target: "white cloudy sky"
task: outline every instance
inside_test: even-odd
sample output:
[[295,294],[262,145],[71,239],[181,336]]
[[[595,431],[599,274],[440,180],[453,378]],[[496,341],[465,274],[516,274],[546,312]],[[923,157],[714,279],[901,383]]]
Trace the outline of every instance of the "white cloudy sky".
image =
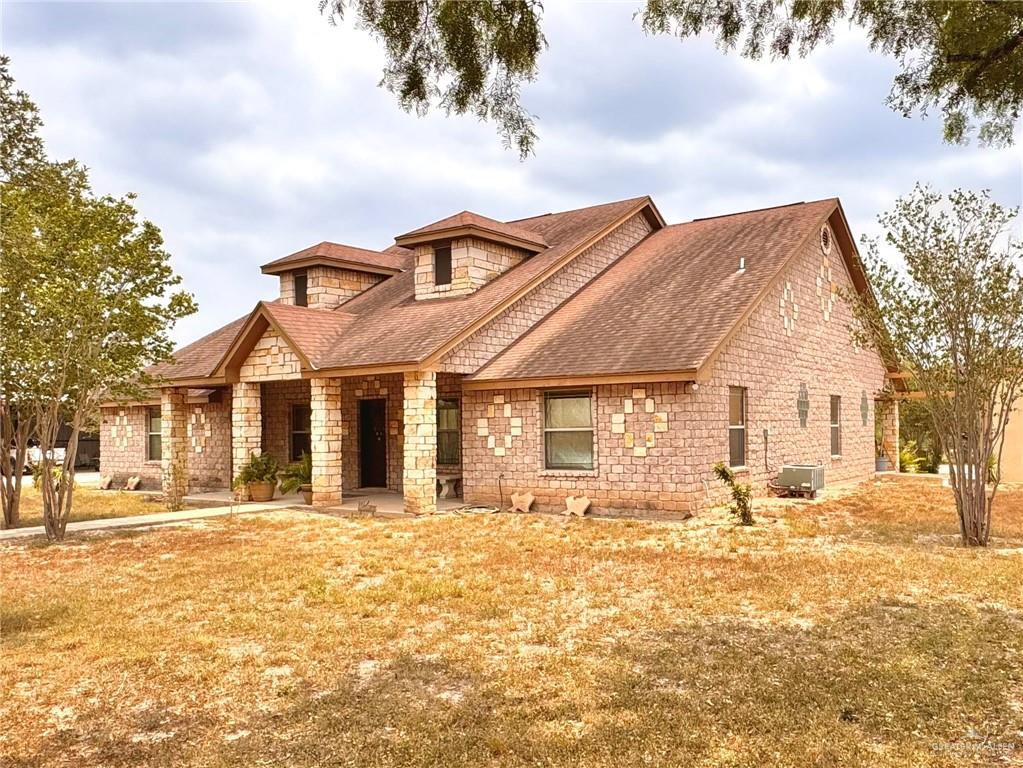
[[943,146],[939,119],[904,119],[883,105],[896,65],[866,50],[859,33],[842,29],[835,44],[800,62],[751,62],[718,53],[710,42],[646,37],[633,16],[641,2],[588,4],[548,1],[543,25],[551,47],[542,57],[540,78],[523,95],[537,119],[540,141],[535,155],[524,162],[502,147],[493,127],[468,118],[416,117],[400,112],[391,95],[377,87],[383,59],[376,44],[350,26],[332,27],[317,13],[317,0],[258,3],[2,3],[2,49],[12,57],[12,74],[41,107],[50,155],[77,158],[89,165],[97,192],[137,192],[142,213],[161,227],[177,270],[199,301],[200,313],[180,323],[174,337],[186,342],[238,316],[275,292],[275,279],[260,275],[258,265],[324,239],[374,248],[387,246],[395,235],[464,208],[506,219],[650,193],[669,221],[838,195],[857,235],[873,232],[875,217],[918,180],[943,188],[990,188],[1001,203],[1019,205],[1023,180],[1020,150]]

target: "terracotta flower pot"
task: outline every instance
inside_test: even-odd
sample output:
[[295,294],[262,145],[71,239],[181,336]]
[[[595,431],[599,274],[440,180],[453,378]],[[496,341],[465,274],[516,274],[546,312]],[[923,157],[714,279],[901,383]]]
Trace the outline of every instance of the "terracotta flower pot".
[[263,481],[261,482],[253,482],[248,484],[249,497],[252,502],[266,502],[272,500],[275,492],[276,484],[272,482]]
[[313,493],[312,492],[312,484],[306,484],[299,487],[302,494],[304,501],[305,505],[311,505]]

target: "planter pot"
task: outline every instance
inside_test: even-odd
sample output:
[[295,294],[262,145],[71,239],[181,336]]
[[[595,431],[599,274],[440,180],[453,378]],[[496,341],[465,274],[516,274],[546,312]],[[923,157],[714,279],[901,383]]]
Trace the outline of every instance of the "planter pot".
[[875,458],[875,470],[878,472],[887,472],[892,471],[892,465],[888,457],[883,456]]
[[302,494],[304,501],[305,505],[311,505],[313,496],[311,484],[306,484],[299,487]]
[[248,484],[249,497],[252,502],[266,502],[272,500],[276,487],[276,483],[265,481],[261,482],[254,482]]

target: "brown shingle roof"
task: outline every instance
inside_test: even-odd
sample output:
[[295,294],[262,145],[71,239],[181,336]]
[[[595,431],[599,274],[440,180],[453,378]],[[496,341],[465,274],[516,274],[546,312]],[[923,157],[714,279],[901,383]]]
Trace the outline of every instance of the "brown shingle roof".
[[[830,199],[707,219],[666,227],[643,241],[471,378],[478,381],[547,378],[695,370],[702,365],[776,277],[800,244],[837,209],[837,200]],[[745,272],[738,274],[739,258],[745,256]]]
[[383,251],[375,251],[347,245],[325,241],[265,264],[260,268],[264,274],[274,274],[315,264],[327,264],[352,269],[388,274],[393,274],[408,268],[412,265],[412,254],[409,250],[395,246],[391,246]]
[[[504,303],[512,299],[621,219],[641,210],[654,210],[647,196],[516,221],[515,226],[532,232],[546,241],[549,247],[468,296],[417,301],[414,294],[414,273],[410,269],[383,281],[332,311],[296,307],[268,301],[261,305],[301,350],[319,369],[421,362],[485,318]],[[176,360],[152,370],[172,380],[211,377],[252,313],[175,352]],[[394,252],[408,255],[408,251],[395,247]]]
[[395,238],[397,245],[406,246],[429,242],[448,237],[469,234],[492,239],[536,251],[546,248],[548,244],[542,235],[534,230],[520,225],[501,222],[469,211],[463,211],[454,215],[399,236]]

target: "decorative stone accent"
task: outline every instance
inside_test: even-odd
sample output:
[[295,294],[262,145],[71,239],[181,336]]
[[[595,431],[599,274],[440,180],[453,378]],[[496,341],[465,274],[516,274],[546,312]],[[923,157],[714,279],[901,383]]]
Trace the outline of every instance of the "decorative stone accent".
[[232,477],[236,477],[244,465],[248,463],[250,457],[261,452],[261,399],[260,384],[253,382],[238,382],[232,386]]
[[109,434],[112,444],[119,448],[124,449],[128,448],[132,442],[134,428],[127,414],[125,409],[121,408],[113,418],[113,422],[110,427]]
[[403,479],[404,510],[413,514],[431,514],[436,512],[437,411],[437,374],[431,371],[404,373],[404,389],[403,418],[404,422]]
[[310,438],[312,467],[313,505],[318,506],[339,505],[342,500],[342,451],[343,445],[342,412],[342,385],[340,379],[314,378],[310,380]]
[[[167,505],[173,509],[180,508],[182,501],[188,490],[188,422],[187,399],[188,390],[184,388],[170,388],[162,390],[161,399],[162,488]],[[141,483],[140,477],[137,484]]]
[[527,513],[535,500],[535,497],[532,493],[526,492],[521,494],[517,493],[511,493],[511,499],[512,503],[511,510],[513,512]]
[[568,496],[565,501],[566,503],[566,509],[563,514],[569,516],[576,516],[583,517],[591,505],[591,500],[585,496],[574,497],[576,496]]
[[[656,411],[655,398],[646,396],[646,390],[642,388],[634,388],[631,393],[631,397],[623,399],[622,412],[611,413],[611,434],[621,434],[624,446],[632,450],[634,456],[642,458],[647,456],[647,449],[656,447],[656,434],[669,431],[669,419],[667,411]],[[631,430],[627,431],[630,421],[635,422]]]
[[522,418],[512,416],[512,405],[507,402],[503,394],[494,394],[492,403],[487,405],[486,416],[476,420],[476,436],[487,437],[487,446],[496,457],[503,457],[512,447],[514,438],[522,435]]
[[819,273],[816,279],[816,291],[820,301],[820,305],[825,321],[829,321],[834,311],[835,306],[838,301],[839,286],[834,282],[829,256],[825,254],[820,265]]
[[801,383],[797,400],[797,411],[801,427],[805,428],[807,426],[810,403],[808,390],[806,383]]
[[786,282],[782,297],[780,300],[780,313],[783,319],[783,325],[787,335],[791,336],[794,330],[799,314],[799,306],[794,297],[795,296],[791,282]]
[[201,455],[206,449],[209,442],[212,437],[212,424],[207,421],[205,410],[201,407],[195,407],[190,415],[187,431],[193,452]]

